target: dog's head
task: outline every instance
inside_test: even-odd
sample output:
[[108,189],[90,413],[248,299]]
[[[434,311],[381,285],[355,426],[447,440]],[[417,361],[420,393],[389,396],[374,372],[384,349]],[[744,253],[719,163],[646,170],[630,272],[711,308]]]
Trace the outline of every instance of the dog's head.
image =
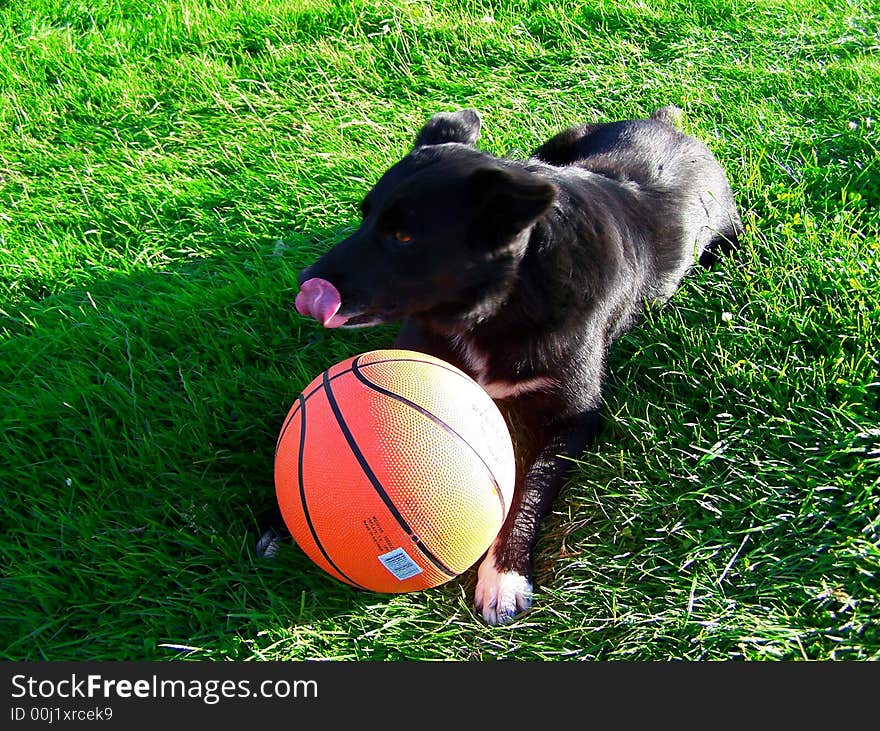
[[476,150],[474,146],[480,131],[480,116],[472,110],[434,115],[421,130],[410,153],[386,172],[361,203],[362,222],[357,230],[300,273],[296,307],[301,314],[315,318],[326,327],[373,325],[415,315],[442,321],[465,321],[479,319],[508,288],[525,249],[530,228],[552,205],[558,189],[543,176]]

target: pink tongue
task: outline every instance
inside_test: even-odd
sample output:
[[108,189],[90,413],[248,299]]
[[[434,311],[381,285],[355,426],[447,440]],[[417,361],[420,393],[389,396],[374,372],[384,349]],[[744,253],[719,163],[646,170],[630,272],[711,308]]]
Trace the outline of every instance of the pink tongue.
[[329,281],[318,278],[313,278],[305,281],[296,297],[295,302],[296,309],[301,315],[313,318],[321,322],[324,327],[333,328],[344,324],[348,318],[337,314],[341,304],[341,297],[337,289]]

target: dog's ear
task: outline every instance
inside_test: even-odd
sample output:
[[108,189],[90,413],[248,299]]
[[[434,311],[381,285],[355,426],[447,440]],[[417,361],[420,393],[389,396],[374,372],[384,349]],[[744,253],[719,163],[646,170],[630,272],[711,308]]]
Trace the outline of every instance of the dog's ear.
[[484,245],[505,243],[541,217],[554,203],[559,191],[556,185],[537,173],[514,167],[489,166],[477,170],[470,175],[468,182],[470,200],[476,201],[472,229],[477,241]]
[[481,119],[476,110],[468,109],[457,112],[435,114],[424,126],[416,138],[414,147],[447,143],[457,143],[473,145],[479,137],[481,126]]

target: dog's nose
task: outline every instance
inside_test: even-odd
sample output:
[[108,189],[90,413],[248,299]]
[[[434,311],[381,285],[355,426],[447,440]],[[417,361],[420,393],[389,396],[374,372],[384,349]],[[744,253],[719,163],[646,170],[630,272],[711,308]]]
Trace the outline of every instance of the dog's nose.
[[304,268],[298,275],[297,278],[297,282],[300,286],[306,281],[311,278],[312,278],[310,273],[312,268],[311,266]]

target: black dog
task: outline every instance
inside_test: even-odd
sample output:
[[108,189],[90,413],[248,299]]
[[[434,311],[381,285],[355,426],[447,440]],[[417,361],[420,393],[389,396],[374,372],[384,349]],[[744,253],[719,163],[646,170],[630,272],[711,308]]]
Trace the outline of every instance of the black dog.
[[411,152],[383,175],[361,204],[361,227],[301,273],[297,309],[328,327],[350,327],[404,320],[395,346],[430,353],[459,366],[478,381],[536,441],[535,453],[519,476],[507,521],[479,567],[475,604],[490,625],[505,623],[532,604],[531,557],[539,524],[564,481],[568,457],[578,459],[597,430],[605,354],[610,344],[631,325],[646,301],[667,301],[695,260],[707,265],[734,248],[742,227],[726,175],[706,146],[674,128],[679,109],[665,106],[646,119],[572,127],[549,140],[524,161],[500,159],[475,149],[481,118],[473,110],[437,114],[420,131]]

